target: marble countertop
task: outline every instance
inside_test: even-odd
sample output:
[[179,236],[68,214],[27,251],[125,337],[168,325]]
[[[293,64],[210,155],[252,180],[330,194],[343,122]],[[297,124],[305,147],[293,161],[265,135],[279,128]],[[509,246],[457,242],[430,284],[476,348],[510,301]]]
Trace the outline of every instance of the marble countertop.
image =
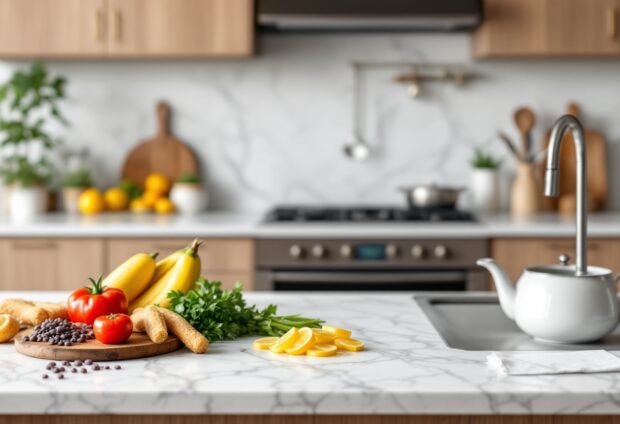
[[[386,238],[410,238],[414,237],[441,238],[543,237],[572,237],[575,233],[574,216],[562,216],[555,214],[542,214],[529,218],[517,219],[506,214],[480,216],[477,222],[461,223],[437,223],[427,222],[374,224],[364,223],[262,223],[263,213],[235,213],[211,212],[193,216],[167,216],[120,214],[106,214],[98,216],[88,216],[57,214],[47,214],[26,222],[14,221],[5,216],[0,218],[0,237],[239,237],[262,238],[328,238],[332,237],[365,238],[373,237]],[[604,212],[590,215],[588,230],[591,237],[620,237],[620,212]]]
[[[452,414],[614,414],[620,413],[620,373],[608,374],[511,377],[498,377],[485,369],[486,352],[469,352],[447,348],[409,294],[297,294],[249,293],[248,300],[259,305],[274,302],[280,305],[280,313],[300,313],[321,317],[335,324],[351,328],[355,336],[366,341],[368,350],[356,353],[343,353],[333,358],[292,357],[252,351],[250,338],[229,342],[213,344],[206,355],[195,355],[186,350],[148,359],[122,362],[123,370],[74,375],[68,374],[66,380],[40,378],[47,361],[28,358],[16,353],[11,344],[0,344],[0,409],[6,414],[42,413],[51,414],[151,414],[155,413],[182,414]],[[40,300],[59,298],[59,293],[31,293],[27,295]],[[21,296],[26,294],[4,292],[0,297]]]

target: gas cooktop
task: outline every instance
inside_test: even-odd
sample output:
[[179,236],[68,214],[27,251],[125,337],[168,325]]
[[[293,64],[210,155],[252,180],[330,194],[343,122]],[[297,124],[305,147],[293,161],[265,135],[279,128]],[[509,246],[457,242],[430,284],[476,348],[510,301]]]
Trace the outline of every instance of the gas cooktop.
[[288,207],[277,207],[268,212],[265,221],[270,223],[279,222],[396,222],[410,222],[414,221],[427,222],[449,222],[453,221],[468,222],[476,221],[472,213],[454,209],[437,208],[417,209],[408,209],[396,207],[322,207],[290,206]]

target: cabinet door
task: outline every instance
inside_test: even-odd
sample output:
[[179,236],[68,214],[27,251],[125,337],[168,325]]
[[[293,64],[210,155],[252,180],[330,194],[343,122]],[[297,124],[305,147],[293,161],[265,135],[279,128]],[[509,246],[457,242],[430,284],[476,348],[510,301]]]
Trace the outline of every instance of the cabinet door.
[[0,0],[0,57],[102,57],[105,52],[105,0]]
[[473,47],[474,56],[481,58],[491,58],[533,56],[614,56],[620,54],[620,29],[617,22],[620,17],[620,0],[484,0],[484,23],[474,32]]
[[473,41],[473,52],[475,57],[510,57],[542,54],[546,52],[547,14],[546,0],[484,0],[484,20],[481,26],[475,31]]
[[[575,263],[575,239],[560,239],[496,239],[492,241],[491,246],[492,257],[502,265],[512,280],[516,282],[524,268],[537,265],[557,264],[559,255],[566,252],[571,258],[571,263]],[[588,265],[594,265],[608,268],[615,272],[620,272],[620,240],[614,239],[590,239],[588,245]]]
[[95,278],[103,273],[104,257],[104,242],[99,240],[19,239],[6,239],[0,241],[1,267],[0,274],[3,278],[0,282],[0,290],[73,290],[86,284],[89,276]]
[[249,56],[253,50],[254,18],[252,0],[109,0],[109,11],[110,55],[117,57],[200,57],[218,56]]
[[[250,239],[206,239],[200,248],[199,253],[201,260],[202,275],[210,280],[221,280],[224,286],[231,288],[237,280],[242,282],[246,290],[253,290],[254,256],[254,242]],[[159,252],[159,259],[187,245],[192,240],[184,239],[113,239],[108,242],[108,262],[107,271],[109,272],[129,257],[138,252],[152,253]]]
[[581,55],[585,56],[598,55],[615,55],[620,53],[620,37],[618,33],[617,23],[620,1],[616,0],[546,0],[548,12],[548,23],[547,50],[554,55]]

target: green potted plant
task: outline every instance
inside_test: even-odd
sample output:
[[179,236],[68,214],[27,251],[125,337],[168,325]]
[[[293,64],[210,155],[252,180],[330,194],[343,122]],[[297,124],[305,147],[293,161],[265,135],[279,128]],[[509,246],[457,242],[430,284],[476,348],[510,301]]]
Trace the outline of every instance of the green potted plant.
[[492,213],[496,212],[499,206],[499,196],[498,171],[502,161],[491,154],[477,147],[474,151],[474,155],[471,161],[473,169],[471,184],[471,189],[472,209],[479,213]]
[[51,77],[42,63],[36,62],[26,71],[17,70],[8,81],[0,85],[0,146],[3,152],[3,159],[0,165],[0,175],[9,191],[9,208],[12,218],[25,218],[45,211],[47,200],[47,186],[53,175],[53,165],[49,157],[50,152],[58,143],[47,130],[47,124],[52,120],[67,124],[59,109],[58,103],[65,97],[65,79],[61,77]]
[[196,214],[206,210],[208,199],[206,191],[202,188],[200,178],[195,174],[184,174],[175,181],[170,193],[170,198],[175,205],[178,212],[182,214]]
[[82,168],[65,174],[62,181],[63,192],[63,203],[65,211],[69,213],[79,213],[78,202],[79,196],[87,189],[93,186],[91,174],[89,170]]

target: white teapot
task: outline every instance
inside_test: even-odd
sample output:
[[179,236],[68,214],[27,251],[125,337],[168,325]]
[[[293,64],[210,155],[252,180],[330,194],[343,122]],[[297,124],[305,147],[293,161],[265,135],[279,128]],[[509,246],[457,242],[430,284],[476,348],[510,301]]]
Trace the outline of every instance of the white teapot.
[[545,179],[545,196],[558,196],[558,161],[560,146],[565,130],[570,128],[574,139],[577,159],[577,231],[576,244],[577,258],[576,265],[569,265],[567,255],[560,255],[560,265],[537,266],[526,268],[515,287],[504,271],[494,260],[489,258],[479,259],[477,264],[489,270],[494,280],[502,310],[510,318],[526,333],[540,340],[559,343],[582,343],[595,341],[607,335],[615,329],[620,319],[615,280],[610,269],[587,265],[587,226],[585,204],[587,198],[586,175],[586,147],[583,130],[578,120],[571,115],[565,115],[557,121],[551,134]]
[[[494,280],[503,312],[510,318],[526,333],[542,341],[565,343],[581,343],[595,341],[605,336],[615,329],[620,319],[615,281],[609,269],[589,266],[587,275],[576,276],[576,267],[565,262],[561,264],[526,268],[515,286],[503,270],[492,258],[478,259],[477,264],[489,270]],[[561,255],[562,260],[568,259],[567,255]]]

